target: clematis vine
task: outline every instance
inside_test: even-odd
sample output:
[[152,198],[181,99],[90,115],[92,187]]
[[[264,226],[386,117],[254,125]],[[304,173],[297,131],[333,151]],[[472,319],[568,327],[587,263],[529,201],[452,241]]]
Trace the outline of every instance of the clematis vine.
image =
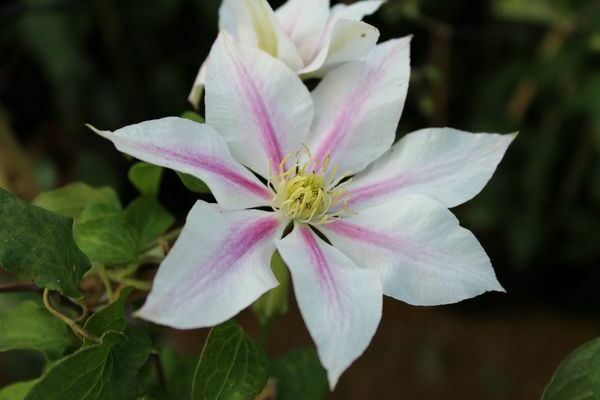
[[259,49],[242,43],[222,33],[212,49],[206,69],[206,125],[174,117],[143,122],[113,131],[95,131],[113,142],[119,150],[141,160],[196,176],[209,186],[218,203],[196,202],[178,240],[161,265],[148,298],[136,315],[149,321],[181,329],[211,327],[234,316],[278,284],[270,268],[271,257],[277,249],[290,270],[297,302],[333,388],[344,370],[367,348],[381,319],[383,294],[416,305],[437,305],[457,302],[490,291],[502,291],[487,255],[471,232],[461,227],[449,209],[472,198],[486,185],[515,135],[473,134],[447,128],[426,129],[408,134],[393,144],[409,84],[409,38],[394,39],[377,45],[362,58],[346,63],[326,75],[311,93],[289,65]]
[[[322,77],[326,72],[343,63],[362,57],[376,45],[379,35],[378,29],[361,21],[363,17],[375,13],[384,2],[380,0],[358,1],[350,5],[338,4],[330,8],[330,0],[289,0],[274,12],[266,0],[224,0],[219,11],[219,29],[227,32],[238,42],[249,46],[256,47],[281,60],[303,77]],[[188,100],[197,108],[203,92],[206,76],[206,61],[200,68]]]

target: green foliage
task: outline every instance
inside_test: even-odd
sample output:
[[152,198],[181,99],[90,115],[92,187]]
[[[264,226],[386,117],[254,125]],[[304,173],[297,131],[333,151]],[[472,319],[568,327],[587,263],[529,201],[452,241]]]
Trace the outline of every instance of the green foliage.
[[152,196],[141,196],[130,204],[125,211],[125,216],[127,221],[136,231],[138,239],[138,247],[143,248],[160,237],[175,221],[174,217]]
[[118,301],[106,307],[92,316],[85,325],[86,331],[101,338],[101,343],[88,343],[76,352],[52,364],[24,398],[28,400],[79,400],[83,399],[112,400],[127,400],[136,398],[138,373],[149,356],[151,349],[151,343],[147,334],[139,329],[128,326],[125,319],[125,301],[133,289],[127,288],[122,291]]
[[143,162],[137,162],[129,169],[128,176],[131,183],[137,188],[140,193],[144,195],[157,196],[159,191],[161,179],[163,174],[163,168],[158,166]]
[[580,347],[573,352],[561,363],[544,392],[541,400],[571,400],[575,399],[586,400],[596,400],[600,399],[600,338],[596,338]]
[[53,316],[43,307],[32,301],[26,301],[11,309],[0,316],[0,351],[4,351],[16,349],[30,349],[42,351],[50,358],[55,358],[64,354],[67,349],[74,345],[74,338],[68,327],[64,323]]
[[212,329],[208,337],[196,369],[192,390],[192,400],[239,400],[252,399],[265,387],[268,377],[266,357],[263,352],[251,341],[238,324],[233,321],[229,321]]
[[302,400],[307,399],[316,400],[321,399],[325,396],[328,386],[326,371],[322,367],[317,354],[313,348],[302,348],[291,351],[287,355],[272,362],[270,367],[271,373],[275,380],[277,389],[278,400]]
[[32,380],[30,381],[18,382],[5,387],[0,390],[0,400],[24,400],[26,395],[29,391],[37,382],[37,380]]
[[80,296],[78,284],[83,275],[90,267],[90,263],[86,256],[77,247],[72,236],[72,219],[56,214],[35,206],[30,205],[0,188],[0,244],[0,264],[8,271],[23,279],[33,280],[38,286],[59,291],[68,296],[76,298]]
[[67,216],[77,220],[85,209],[91,205],[96,204],[103,204],[117,209],[121,209],[121,205],[117,195],[111,187],[94,188],[84,183],[76,182],[58,189],[41,193],[34,199],[33,204],[53,212]]
[[111,400],[132,400],[136,398],[136,388],[138,372],[149,356],[151,349],[151,344],[148,337],[144,332],[128,327],[123,332],[109,331],[102,336],[102,343],[87,346],[51,365],[41,378],[31,389],[25,398],[27,400],[80,400],[84,399]]
[[91,219],[76,224],[74,230],[75,240],[79,246],[92,261],[104,264],[111,265],[125,264],[133,262],[137,259],[138,242],[138,238],[134,229],[127,220],[125,214],[121,213],[114,213],[112,214],[107,214]]
[[181,116],[181,118],[189,119],[190,120],[200,123],[205,123],[205,120],[203,116],[193,111],[185,111]]
[[184,185],[187,189],[193,192],[201,194],[210,193],[209,187],[201,180],[191,175],[179,172],[177,174]]
[[105,333],[111,331],[123,332],[127,326],[125,319],[125,306],[127,299],[133,290],[132,286],[122,289],[118,300],[92,315],[85,323],[84,329],[88,332],[99,337]]
[[279,285],[265,293],[252,305],[252,309],[263,325],[269,323],[272,319],[277,317],[286,313],[288,308],[288,297],[290,276],[288,268],[277,250],[273,255],[271,261],[271,269],[277,280]]

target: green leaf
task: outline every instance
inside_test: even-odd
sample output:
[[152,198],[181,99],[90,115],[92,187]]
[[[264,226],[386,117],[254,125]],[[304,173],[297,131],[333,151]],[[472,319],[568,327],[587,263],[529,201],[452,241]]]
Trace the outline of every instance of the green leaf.
[[0,351],[4,351],[16,349],[29,349],[38,350],[46,353],[49,358],[55,358],[61,356],[68,348],[74,344],[73,340],[74,338],[66,324],[55,317],[51,314],[43,307],[32,301],[25,301],[0,316]]
[[181,118],[183,118],[191,120],[200,123],[205,123],[205,121],[204,117],[197,113],[193,111],[185,111],[185,112],[181,114]]
[[77,219],[86,207],[93,204],[105,204],[113,207],[117,209],[121,209],[121,205],[117,195],[113,189],[109,187],[95,188],[80,182],[76,182],[55,190],[41,193],[33,202],[33,204],[53,212]]
[[90,267],[90,263],[87,257],[79,249],[74,242],[72,232],[72,219],[51,212],[35,206],[30,205],[0,188],[0,256],[0,265],[5,269],[23,279],[33,280],[37,286],[59,291],[67,296],[75,298],[80,296],[78,284],[83,275]]
[[85,323],[84,328],[86,331],[98,337],[100,337],[109,331],[123,332],[127,326],[125,318],[125,305],[127,299],[133,290],[133,287],[127,287],[122,289],[118,300],[92,315]]
[[288,308],[289,273],[288,268],[278,252],[276,251],[273,255],[271,261],[271,268],[279,284],[278,286],[265,293],[252,305],[252,309],[258,317],[261,324],[266,324],[274,318],[286,313]]
[[244,332],[238,324],[233,321],[229,321],[212,329],[209,334],[200,358],[194,377],[192,392],[192,400],[244,400],[253,398],[262,391],[266,384],[268,377],[266,357],[261,349],[256,346]]
[[105,217],[111,215],[120,214],[121,210],[116,208],[112,205],[97,203],[98,204],[93,204],[85,208],[78,219],[77,223],[81,223],[95,219]]
[[139,239],[139,247],[144,247],[161,236],[175,221],[174,217],[160,204],[156,198],[148,196],[142,196],[133,201],[126,209],[125,214],[127,220],[136,231]]
[[155,196],[159,193],[160,184],[164,168],[143,162],[138,162],[129,169],[128,176],[130,181],[138,190],[141,194]]
[[142,331],[129,327],[123,332],[108,331],[102,338],[102,343],[84,347],[50,366],[41,378],[31,389],[24,399],[28,400],[136,400],[138,372],[146,361],[151,351],[151,343],[149,337]]
[[[74,233],[76,242],[84,253],[93,261],[109,265],[126,264],[137,260],[138,241],[138,237],[134,229],[128,222],[124,213],[114,213],[112,214],[104,214],[100,217],[91,219],[75,224]],[[86,210],[83,215],[87,214]]]
[[301,400],[308,399],[315,400],[322,399],[327,392],[328,384],[326,372],[322,366],[314,349],[306,348],[293,350],[285,356],[276,360],[271,363],[271,376],[274,377],[276,382],[278,400]]
[[23,400],[32,387],[36,384],[38,380],[25,381],[14,383],[5,387],[0,390],[0,400]]
[[201,180],[191,175],[179,172],[177,174],[186,188],[193,192],[202,194],[206,193],[210,193],[209,187]]
[[600,337],[585,344],[577,349],[566,358],[559,366],[543,394],[542,400],[600,400]]

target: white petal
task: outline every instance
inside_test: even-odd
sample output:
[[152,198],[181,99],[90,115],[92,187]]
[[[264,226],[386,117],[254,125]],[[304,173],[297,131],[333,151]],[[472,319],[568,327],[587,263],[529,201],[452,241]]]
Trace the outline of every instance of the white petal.
[[180,329],[187,329],[214,326],[232,317],[248,306],[266,291],[278,285],[270,269],[270,260],[275,248],[275,239],[280,238],[284,226],[275,213],[254,210],[226,211],[213,204],[198,201],[190,212],[181,235],[161,265],[153,283],[153,287],[143,307],[137,312],[137,316],[156,323]]
[[378,29],[364,22],[345,19],[341,19],[336,22],[330,37],[326,45],[307,66],[298,72],[305,78],[320,77],[325,76],[328,72],[344,63],[359,59],[372,50],[375,46],[379,37],[379,33]]
[[385,1],[375,0],[368,0],[364,1],[357,1],[349,5],[340,3],[331,8],[331,19],[349,19],[358,21],[363,19],[364,17],[374,13],[383,5]]
[[312,77],[322,77],[335,66],[342,62],[357,59],[368,53],[375,45],[379,36],[378,30],[370,25],[360,22],[364,16],[374,13],[382,5],[384,1],[360,1],[350,5],[338,4],[332,8],[326,25],[321,33],[320,38],[313,46],[311,60],[299,73]]
[[352,197],[350,201],[353,209],[359,209],[389,201],[406,193],[422,194],[436,199],[449,207],[453,207],[469,200],[479,193],[491,177],[513,139],[517,135],[475,134],[447,128],[431,128],[417,131],[406,135],[388,152],[362,172],[353,178],[348,187]]
[[219,11],[219,25],[221,29],[226,31],[241,43],[258,48],[280,59],[295,71],[301,68],[303,63],[297,48],[281,27],[273,11],[266,0],[224,0]]
[[327,370],[330,386],[333,389],[340,375],[364,352],[375,332],[381,318],[382,298],[382,291],[380,279],[375,271],[357,267],[349,258],[317,237],[307,225],[297,225],[292,233],[277,243],[277,248],[291,271],[295,294],[301,312],[310,333],[317,346],[318,354],[323,365]]
[[89,126],[97,133],[113,142],[118,150],[143,161],[193,175],[206,183],[221,206],[230,209],[240,209],[268,205],[272,196],[271,191],[249,171],[233,159],[224,140],[214,129],[207,125],[176,117],[161,118],[124,127],[113,132],[98,130]]
[[332,164],[337,164],[339,172],[358,172],[388,149],[393,142],[407,92],[410,71],[409,60],[409,49],[410,37],[387,41],[377,46],[362,60],[345,64],[327,75],[312,93],[316,113],[315,121],[306,142],[314,158],[322,162],[328,155],[332,157]]
[[276,11],[276,16],[280,23],[283,30],[294,43],[304,61],[308,62],[313,55],[316,46],[321,37],[323,31],[325,30],[330,13],[330,4],[329,0],[289,0],[278,9]]
[[296,74],[280,61],[256,49],[235,43],[226,35],[222,34],[214,46],[209,58],[206,87],[206,116],[208,124],[215,127],[225,138],[235,158],[266,178],[270,176],[270,167],[277,167],[283,158],[290,152],[298,151],[309,129],[313,116],[312,100],[308,91]]
[[199,70],[195,80],[191,91],[188,97],[188,101],[192,104],[195,109],[198,109],[201,98],[203,94],[206,77],[206,68],[208,62],[204,61],[201,66]]
[[409,195],[363,211],[357,215],[322,226],[322,230],[331,242],[360,266],[376,269],[381,273],[385,294],[414,305],[435,305],[453,303],[482,294],[487,291],[504,291],[497,280],[489,259],[473,234],[460,226],[453,214],[437,201],[418,195]]

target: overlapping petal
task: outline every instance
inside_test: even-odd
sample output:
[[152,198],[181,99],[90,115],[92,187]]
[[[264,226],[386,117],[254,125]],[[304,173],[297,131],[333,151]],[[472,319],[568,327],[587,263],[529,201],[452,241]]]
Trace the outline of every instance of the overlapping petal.
[[453,214],[437,201],[421,195],[408,195],[389,201],[379,206],[365,209],[355,216],[339,220],[323,226],[322,230],[331,242],[358,265],[378,270],[381,274],[385,294],[414,305],[435,305],[453,303],[482,294],[487,291],[504,291],[497,280],[489,259],[473,234],[460,226]]
[[270,260],[275,248],[275,240],[281,236],[284,225],[274,213],[255,210],[227,211],[216,205],[198,201],[189,214],[181,235],[162,264],[154,281],[153,287],[143,307],[137,312],[138,316],[156,323],[182,329],[205,327],[216,325],[232,317],[248,306],[262,294],[278,284],[270,269]]
[[226,34],[221,34],[210,55],[208,64],[206,88],[206,115],[207,123],[215,128],[226,140],[234,157],[264,177],[269,177],[271,168],[276,167],[287,154],[298,150],[307,133],[313,118],[313,106],[309,92],[294,72],[280,61],[255,48],[237,44]]
[[286,35],[281,26],[267,0],[223,0],[219,13],[219,28],[231,34],[239,43],[258,48],[281,60],[294,70],[300,69],[303,63],[296,47],[290,38]]
[[296,225],[292,233],[277,243],[277,248],[291,271],[295,294],[301,312],[310,333],[317,346],[318,353],[322,363],[327,370],[330,386],[333,388],[342,372],[365,350],[375,332],[381,318],[382,300],[381,282],[376,271],[357,267],[349,258],[317,237],[307,225]]
[[275,14],[281,25],[283,30],[295,44],[305,64],[309,63],[312,59],[314,55],[316,46],[324,33],[330,14],[330,0],[289,0],[276,10]]
[[392,145],[406,96],[410,75],[409,56],[410,37],[388,41],[379,45],[361,60],[345,64],[326,76],[312,93],[316,113],[314,122],[307,140],[308,147],[313,153],[313,157],[321,162],[330,155],[333,163],[337,164],[339,171],[358,172],[386,151]]
[[361,21],[364,16],[374,13],[382,5],[384,1],[368,0],[356,2],[350,5],[342,4],[335,5],[330,11],[328,20],[319,38],[313,45],[312,55],[307,59],[305,58],[306,65],[298,73],[313,77],[322,77],[333,68],[344,62],[357,59],[368,53],[375,45],[379,36],[379,32],[376,28]]
[[349,183],[348,188],[352,194],[351,207],[356,210],[391,201],[407,193],[414,193],[429,196],[441,202],[447,207],[453,207],[469,200],[479,193],[491,177],[513,139],[517,135],[475,134],[448,128],[431,128],[417,131],[406,135],[383,156],[358,175]]
[[206,182],[220,205],[230,209],[240,209],[268,205],[273,194],[255,176],[232,157],[224,140],[214,129],[207,125],[176,117],[161,118],[124,127],[113,132],[93,129],[97,133],[113,142],[118,150],[144,161],[192,175]]

